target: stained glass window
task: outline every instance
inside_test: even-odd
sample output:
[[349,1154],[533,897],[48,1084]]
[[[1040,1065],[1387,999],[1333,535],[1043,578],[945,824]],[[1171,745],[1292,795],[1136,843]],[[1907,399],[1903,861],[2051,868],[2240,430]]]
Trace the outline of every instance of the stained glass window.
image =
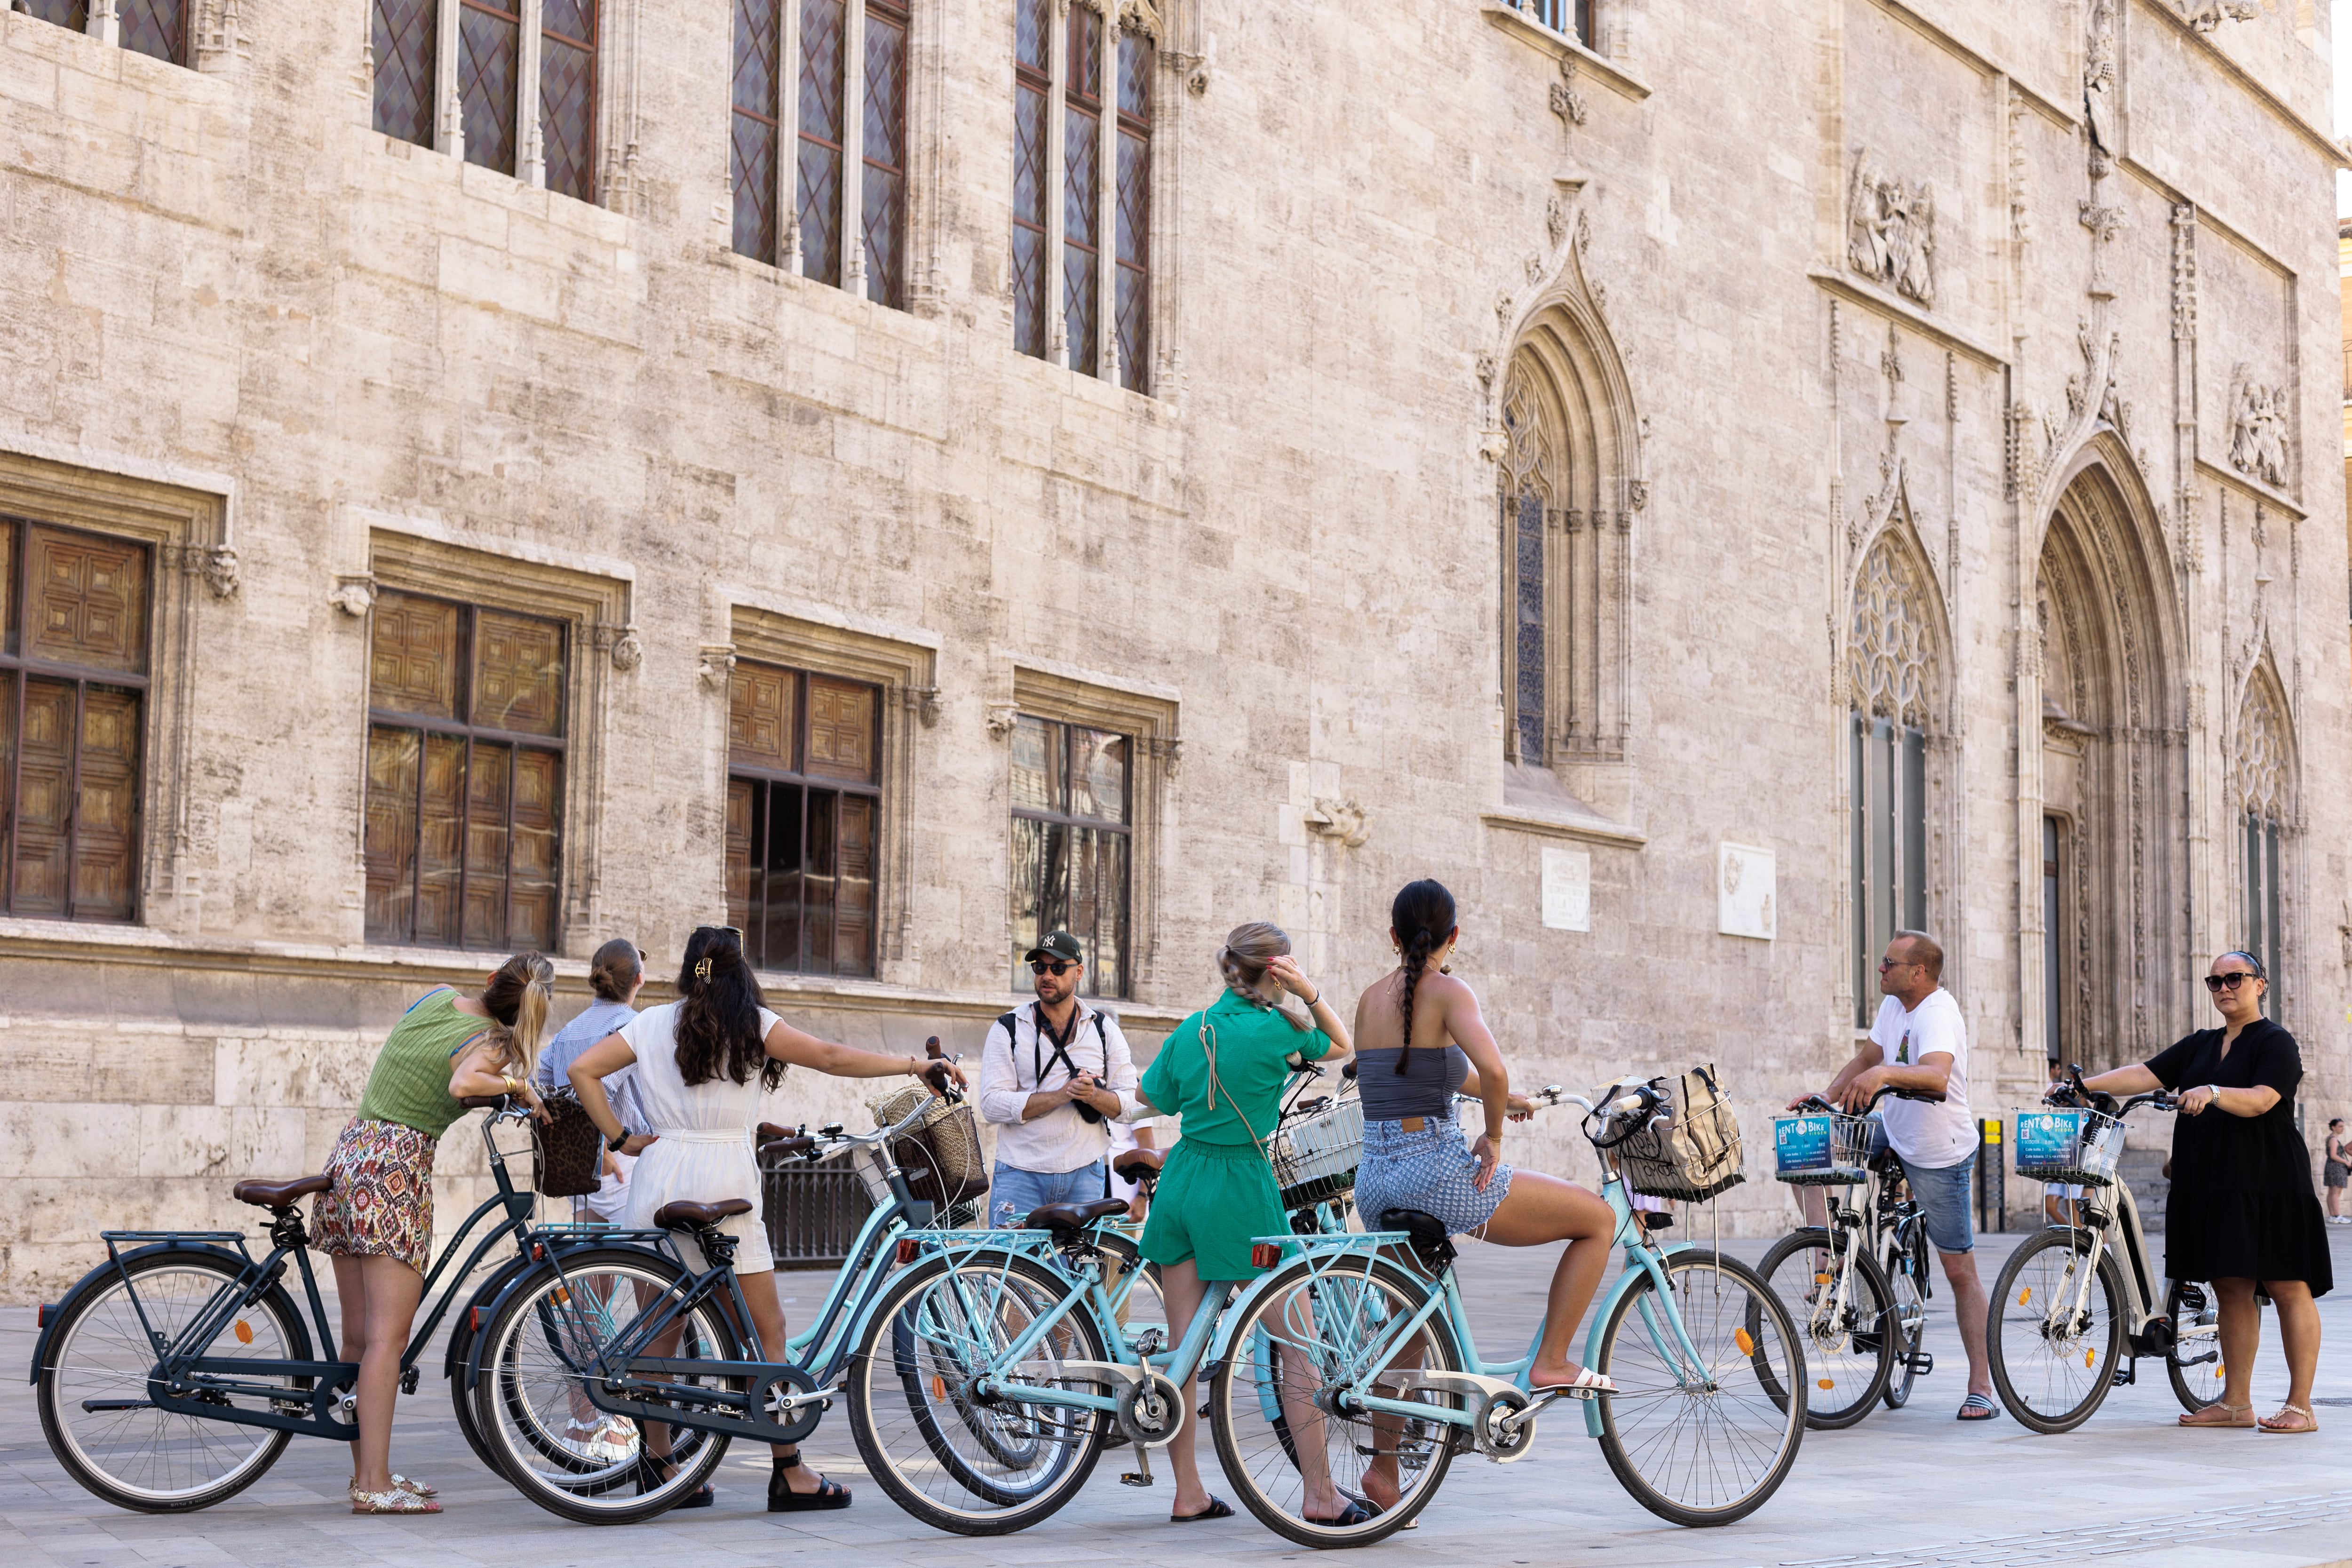
[[1100,288],[1099,267],[1100,145],[1102,73],[1100,16],[1081,4],[1069,8],[1065,100],[1063,303],[1069,367],[1087,374],[1097,374]]
[[562,623],[403,593],[381,594],[372,616],[365,843],[365,935],[370,942],[492,950],[553,949],[558,940],[562,792],[566,719],[567,641]]
[[730,675],[726,854],[729,921],[740,931],[755,965],[772,970],[862,977],[875,973],[876,895],[879,813],[879,689],[872,685],[776,667],[740,661]]
[[803,274],[838,287],[842,271],[841,239],[845,109],[845,0],[801,0],[797,205]]
[[1117,193],[1117,288],[1115,315],[1121,384],[1139,392],[1148,391],[1151,100],[1155,51],[1149,36],[1130,29],[1120,36]]
[[1015,345],[1019,353],[1044,359],[1049,352],[1046,280],[1049,196],[1048,144],[1052,91],[1050,59],[1052,0],[1016,0],[1012,248]]
[[593,147],[595,130],[597,0],[541,0],[541,76],[540,112],[545,188],[580,200],[593,202],[596,197]]
[[466,161],[509,174],[517,173],[516,119],[519,71],[520,0],[459,0],[458,81]]
[[778,260],[777,166],[780,136],[782,0],[734,0],[734,26],[730,164],[733,206],[732,248],[739,254],[771,262]]
[[1116,998],[1127,994],[1131,820],[1129,785],[1133,744],[1129,737],[1024,714],[1018,719],[1013,738],[1011,919],[1013,989],[1027,990],[1028,977],[1022,956],[1050,931],[1066,929],[1078,938],[1086,952],[1087,994]]
[[80,32],[87,32],[89,18],[89,0],[17,0],[18,5],[35,17]]
[[373,126],[378,132],[415,144],[430,146],[433,141],[433,101],[439,7],[436,0],[373,0],[372,20],[373,81]]
[[127,922],[137,919],[142,742],[148,668],[150,552],[141,543],[13,520],[0,520],[0,612],[5,612],[0,640],[0,903],[14,916]]

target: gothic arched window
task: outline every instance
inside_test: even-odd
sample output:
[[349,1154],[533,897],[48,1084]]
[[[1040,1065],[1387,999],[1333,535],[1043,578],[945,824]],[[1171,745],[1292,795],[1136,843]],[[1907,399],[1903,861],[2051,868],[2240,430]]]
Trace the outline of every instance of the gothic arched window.
[[2284,706],[2268,675],[2259,670],[2249,686],[2237,729],[2236,769],[2244,845],[2245,946],[2258,957],[2271,976],[2270,1015],[2278,1017],[2281,1000],[2284,912],[2281,846],[2282,832],[2289,820],[2287,728]]
[[1875,963],[1895,931],[1927,926],[1927,740],[1935,668],[1931,601],[1922,567],[1891,531],[1871,549],[1855,584],[1848,647],[1848,680],[1851,713],[1851,818],[1857,1026],[1868,1026],[1876,1007]]
[[1546,740],[1547,593],[1545,529],[1555,489],[1556,437],[1536,387],[1532,368],[1515,363],[1507,382],[1501,410],[1507,446],[1501,467],[1501,504],[1504,547],[1504,688],[1510,722],[1506,752],[1510,760],[1539,767],[1548,762]]

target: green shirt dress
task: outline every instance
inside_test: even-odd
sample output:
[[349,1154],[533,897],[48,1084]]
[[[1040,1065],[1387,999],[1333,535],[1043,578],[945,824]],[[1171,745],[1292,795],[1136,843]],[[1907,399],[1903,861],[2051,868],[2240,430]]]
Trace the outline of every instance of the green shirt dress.
[[[1139,1083],[1139,1092],[1159,1111],[1181,1115],[1181,1136],[1167,1157],[1142,1237],[1142,1256],[1163,1268],[1192,1260],[1202,1280],[1242,1281],[1261,1273],[1250,1261],[1253,1237],[1286,1234],[1289,1227],[1265,1149],[1278,1120],[1280,1095],[1290,1073],[1286,1058],[1294,1051],[1310,1062],[1327,1056],[1333,1043],[1321,1030],[1297,1031],[1285,1018],[1228,990],[1207,1011],[1189,1016],[1168,1036]],[[1218,1083],[1212,1096],[1208,1050],[1213,1043]]]

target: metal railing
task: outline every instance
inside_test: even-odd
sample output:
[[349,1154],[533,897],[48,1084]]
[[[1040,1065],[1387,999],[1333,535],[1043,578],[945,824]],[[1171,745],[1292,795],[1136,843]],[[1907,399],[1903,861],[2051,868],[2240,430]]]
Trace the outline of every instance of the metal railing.
[[851,1151],[813,1164],[793,1158],[763,1165],[761,1174],[764,1217],[775,1259],[780,1268],[837,1267],[847,1259],[858,1232],[873,1206],[863,1180],[851,1162]]

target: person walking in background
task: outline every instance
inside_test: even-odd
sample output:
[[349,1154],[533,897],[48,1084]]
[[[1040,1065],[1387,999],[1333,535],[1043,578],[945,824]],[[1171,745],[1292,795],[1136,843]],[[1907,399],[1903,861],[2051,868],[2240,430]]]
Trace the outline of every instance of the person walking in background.
[[313,1208],[314,1245],[331,1256],[341,1310],[343,1354],[358,1360],[351,1506],[355,1514],[440,1513],[435,1488],[390,1471],[389,1444],[401,1367],[429,1260],[433,1232],[432,1163],[439,1137],[464,1114],[463,1098],[516,1094],[539,1110],[539,1098],[529,1083],[546,1029],[554,971],[548,958],[533,952],[515,955],[490,974],[478,997],[464,997],[452,987],[436,987],[410,1005],[378,1053],[359,1106],[325,1166],[331,1184]]
[[[1211,1283],[1249,1280],[1261,1272],[1251,1261],[1254,1237],[1288,1233],[1289,1226],[1267,1154],[1292,1061],[1343,1064],[1350,1053],[1349,1036],[1318,985],[1299,972],[1286,932],[1268,922],[1250,922],[1233,929],[1216,960],[1226,988],[1209,1007],[1184,1019],[1163,1041],[1136,1095],[1151,1113],[1181,1115],[1181,1134],[1166,1159],[1139,1245],[1143,1259],[1160,1265],[1171,1343],[1181,1342]],[[1319,1522],[1358,1523],[1371,1516],[1334,1489],[1324,1457],[1321,1415],[1310,1405],[1293,1402],[1286,1388],[1282,1403],[1307,1491],[1305,1516]],[[1171,1523],[1231,1517],[1231,1507],[1207,1492],[1197,1466],[1196,1442],[1200,1423],[1188,1415],[1167,1447],[1177,1482]],[[1310,1022],[1303,1022],[1276,1004],[1285,993],[1307,1001]]]
[[[2332,1259],[2304,1142],[2294,1122],[2294,1097],[2304,1073],[2294,1035],[2261,1013],[2268,982],[2259,958],[2233,950],[2216,958],[2204,983],[2223,1026],[2193,1032],[2143,1064],[2122,1068],[2083,1080],[2092,1091],[2125,1097],[2162,1088],[2179,1093],[2166,1226],[2166,1272],[2171,1279],[2210,1281],[2217,1297],[2225,1388],[2217,1404],[2178,1418],[2183,1426],[2251,1427],[2287,1435],[2317,1431],[2310,1396],[2322,1335],[2315,1299],[2332,1289]],[[2253,1420],[2251,1381],[2262,1329],[2257,1288],[2275,1303],[2291,1380],[2285,1404],[2272,1416]]]
[[[615,938],[599,946],[592,959],[588,978],[593,1000],[549,1040],[530,1081],[541,1099],[559,1090],[569,1094],[568,1068],[591,1046],[623,1028],[635,1016],[634,1003],[644,984],[643,952],[631,941]],[[636,1426],[629,1418],[600,1412],[583,1389],[574,1387],[564,1440],[586,1456],[609,1463],[623,1459],[636,1443]],[[635,1158],[607,1150],[604,1152],[599,1189],[572,1199],[574,1223],[616,1225],[626,1200],[625,1181]],[[603,1080],[608,1097],[625,1124],[643,1128],[648,1120],[635,1089],[635,1067],[629,1067]]]
[[2342,1117],[2328,1121],[2325,1149],[2324,1183],[2326,1193],[2327,1224],[2336,1225],[2352,1223],[2352,1217],[2340,1215],[2340,1203],[2348,1180],[2352,1178],[2352,1151],[2347,1151],[2345,1136],[2346,1122]]
[[1880,1089],[1892,1088],[1940,1098],[1936,1103],[1890,1098],[1880,1110],[1884,1129],[1876,1137],[1896,1155],[1952,1289],[1958,1325],[1969,1364],[1969,1387],[1957,1416],[1963,1421],[1990,1420],[2000,1411],[1992,1397],[1987,1347],[1989,1299],[1975,1261],[1970,1192],[1979,1140],[1969,1105],[1969,1047],[1966,1020],[1955,998],[1940,985],[1944,952],[1924,931],[1895,932],[1878,965],[1883,1001],[1868,1039],[1833,1079],[1824,1096],[1852,1112],[1862,1112]]
[[1033,973],[1035,1000],[998,1018],[984,1043],[977,1098],[981,1116],[999,1128],[989,1199],[992,1226],[1016,1227],[1034,1209],[1048,1204],[1097,1200],[1110,1194],[1107,1163],[1112,1121],[1129,1120],[1138,1112],[1137,1077],[1129,1045],[1116,1020],[1076,998],[1085,973],[1083,949],[1072,933],[1056,930],[1024,956]]
[[[753,1141],[766,1095],[780,1086],[787,1065],[802,1065],[838,1078],[871,1079],[903,1075],[964,1080],[955,1064],[875,1053],[821,1040],[782,1022],[768,1009],[734,928],[704,926],[688,938],[677,983],[679,1000],[636,1014],[574,1059],[566,1074],[590,1117],[614,1152],[643,1156],[628,1177],[623,1224],[650,1229],[659,1210],[669,1202],[748,1200],[751,1210],[720,1222],[719,1228],[737,1239],[734,1272],[762,1350],[772,1359],[784,1355],[788,1333],[775,1282]],[[848,1489],[802,1466],[797,1445],[774,1445],[767,1509],[772,1512],[846,1508],[852,1500]],[[646,1124],[623,1121],[603,1084],[634,1064]],[[667,1468],[670,1427],[655,1422],[646,1430],[646,1447],[654,1463]],[[673,1232],[674,1243],[691,1268],[708,1267],[692,1236]],[[672,1354],[681,1331],[674,1327],[651,1346],[656,1356]],[[714,1495],[707,1485],[677,1507],[709,1506]]]

